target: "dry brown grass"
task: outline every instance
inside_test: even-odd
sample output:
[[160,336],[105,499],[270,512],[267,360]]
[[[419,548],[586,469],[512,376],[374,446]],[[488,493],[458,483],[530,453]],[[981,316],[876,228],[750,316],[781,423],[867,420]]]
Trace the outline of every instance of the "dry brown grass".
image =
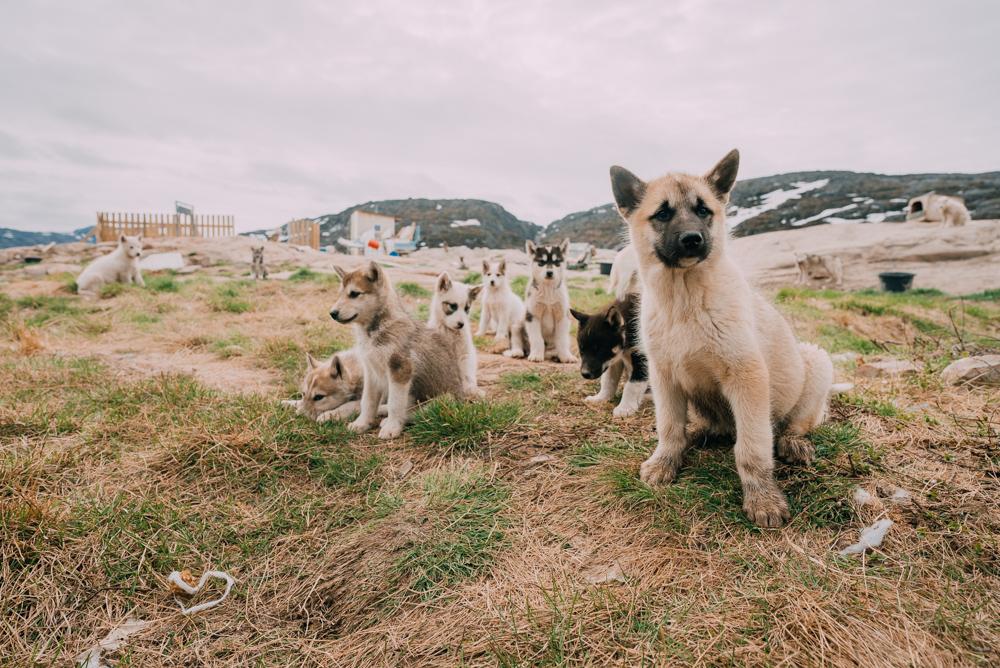
[[[581,400],[589,388],[572,369],[482,355],[482,381],[491,401],[521,406],[515,425],[468,448],[416,444],[408,435],[391,444],[350,436],[342,426],[312,424],[275,405],[293,389],[305,349],[321,355],[349,343],[347,332],[329,322],[330,286],[322,281],[244,285],[237,291],[254,306],[241,314],[218,310],[215,279],[182,280],[179,292],[127,291],[94,307],[71,300],[13,307],[9,317],[33,324],[48,346],[30,358],[5,345],[0,362],[0,640],[3,665],[61,665],[130,615],[154,623],[113,656],[123,665],[872,665],[996,665],[1000,643],[1000,391],[941,386],[935,372],[965,348],[988,348],[997,335],[996,302],[978,302],[957,335],[950,331],[954,302],[935,296],[893,303],[876,296],[792,291],[779,296],[801,336],[845,349],[917,359],[927,371],[904,379],[856,379],[856,389],[836,402],[831,424],[815,436],[821,458],[810,468],[778,467],[796,515],[783,530],[760,531],[743,520],[731,452],[722,446],[695,448],[675,485],[653,490],[639,483],[636,472],[653,439],[651,406],[625,421]],[[185,619],[164,582],[168,572],[225,569],[238,579],[229,601],[209,612]],[[835,549],[855,540],[860,528],[883,516],[895,520],[883,546],[861,558],[839,558]],[[240,383],[209,389],[177,360],[239,370]],[[847,497],[856,484],[881,497],[875,506],[854,509]],[[591,576],[619,563],[625,581],[591,584]],[[899,486],[912,493],[912,501],[896,505],[887,498]],[[122,362],[129,353],[153,360],[141,369]],[[260,377],[248,389],[245,371]],[[848,362],[837,373],[852,378]]]

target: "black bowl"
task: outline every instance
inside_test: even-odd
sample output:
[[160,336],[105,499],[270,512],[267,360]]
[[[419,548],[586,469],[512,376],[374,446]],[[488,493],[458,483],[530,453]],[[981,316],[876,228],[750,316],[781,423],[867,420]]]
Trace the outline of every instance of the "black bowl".
[[915,274],[907,272],[883,272],[878,274],[881,283],[884,290],[890,292],[904,292],[911,288]]

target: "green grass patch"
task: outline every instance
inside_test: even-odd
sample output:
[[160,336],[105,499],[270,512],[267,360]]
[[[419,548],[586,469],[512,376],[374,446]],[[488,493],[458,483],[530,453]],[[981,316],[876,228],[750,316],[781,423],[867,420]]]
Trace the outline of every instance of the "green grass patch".
[[881,350],[875,343],[852,332],[848,329],[835,324],[824,324],[819,327],[819,344],[825,349],[832,352],[845,351],[853,351],[862,354],[872,354]]
[[621,460],[649,453],[655,447],[655,443],[648,440],[618,440],[610,442],[585,442],[574,451],[569,460],[570,465],[579,468],[587,468],[611,461]]
[[492,437],[504,433],[520,422],[522,415],[522,406],[516,402],[478,401],[462,401],[450,396],[443,396],[428,402],[415,413],[412,424],[407,431],[416,444],[430,446],[447,451],[473,451],[488,445]]
[[66,296],[56,295],[32,295],[19,298],[15,302],[18,307],[32,312],[25,319],[25,323],[30,326],[39,326],[57,318],[81,316],[85,311],[78,304],[75,299]]
[[515,294],[523,297],[530,279],[527,275],[521,275],[523,276],[518,276],[510,280],[510,287]]
[[469,271],[461,281],[466,284],[471,286],[480,284],[482,281],[482,274],[477,271]]
[[181,285],[172,274],[162,274],[148,277],[144,279],[146,288],[154,292],[165,293],[176,293],[180,291]]
[[502,516],[510,495],[508,487],[498,481],[489,479],[483,471],[478,469],[470,472],[436,471],[425,475],[423,481],[423,504],[431,517],[419,537],[392,566],[393,575],[407,585],[406,590],[417,593],[425,600],[432,599],[445,588],[482,574],[493,562],[496,556],[509,542],[505,532],[509,522]]
[[534,371],[525,371],[521,372],[512,372],[504,374],[501,378],[501,382],[504,387],[511,390],[528,390],[537,391],[543,389],[544,385],[544,379],[542,375]]
[[975,301],[993,301],[1000,302],[1000,288],[994,288],[975,293],[970,294],[963,296],[963,299]]
[[855,394],[838,395],[835,399],[838,403],[859,408],[869,413],[883,417],[892,418],[900,418],[906,416],[905,412],[900,409],[892,403]]
[[253,307],[252,303],[244,296],[249,284],[242,282],[229,282],[216,286],[209,300],[209,304],[213,311],[240,314],[251,311]]
[[413,282],[400,282],[396,287],[398,293],[405,296],[417,298],[426,298],[431,296],[431,291]]

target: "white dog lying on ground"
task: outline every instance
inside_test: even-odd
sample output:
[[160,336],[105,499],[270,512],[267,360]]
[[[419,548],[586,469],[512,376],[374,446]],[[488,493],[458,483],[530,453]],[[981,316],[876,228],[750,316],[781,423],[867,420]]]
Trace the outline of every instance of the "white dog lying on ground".
[[99,258],[86,267],[77,278],[77,288],[80,295],[91,297],[96,297],[104,285],[117,282],[128,284],[134,283],[144,288],[144,284],[139,265],[142,252],[142,236],[130,237],[123,234],[119,239],[119,245],[115,250],[108,254]]

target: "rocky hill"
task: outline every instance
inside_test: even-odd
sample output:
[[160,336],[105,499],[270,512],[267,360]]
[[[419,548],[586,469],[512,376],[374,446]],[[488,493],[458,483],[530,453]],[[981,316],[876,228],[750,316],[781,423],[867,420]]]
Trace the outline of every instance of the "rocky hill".
[[[905,220],[904,209],[908,198],[930,191],[963,196],[974,219],[1000,219],[1000,172],[977,174],[935,174],[889,175],[843,171],[813,171],[791,173],[739,181],[734,188],[728,215],[733,234],[738,237],[777,230],[838,223],[892,222]],[[567,237],[579,241],[588,241],[602,247],[618,247],[622,242],[625,228],[613,205],[608,204],[585,211],[573,213],[550,224],[545,230],[544,239],[555,240]]]
[[351,207],[335,214],[322,215],[314,219],[321,224],[321,238],[323,244],[335,244],[338,237],[349,237],[349,222],[352,212],[359,209],[366,211],[395,216],[399,227],[415,221],[420,226],[423,240],[428,246],[435,247],[446,241],[451,246],[465,245],[469,247],[514,248],[522,247],[525,240],[535,238],[541,229],[538,225],[519,219],[498,204],[482,200],[468,199],[411,199],[401,200],[386,200],[366,203]]
[[10,228],[0,228],[0,248],[27,246],[52,243],[65,243],[76,241],[77,237],[73,233],[39,232],[21,230]]

